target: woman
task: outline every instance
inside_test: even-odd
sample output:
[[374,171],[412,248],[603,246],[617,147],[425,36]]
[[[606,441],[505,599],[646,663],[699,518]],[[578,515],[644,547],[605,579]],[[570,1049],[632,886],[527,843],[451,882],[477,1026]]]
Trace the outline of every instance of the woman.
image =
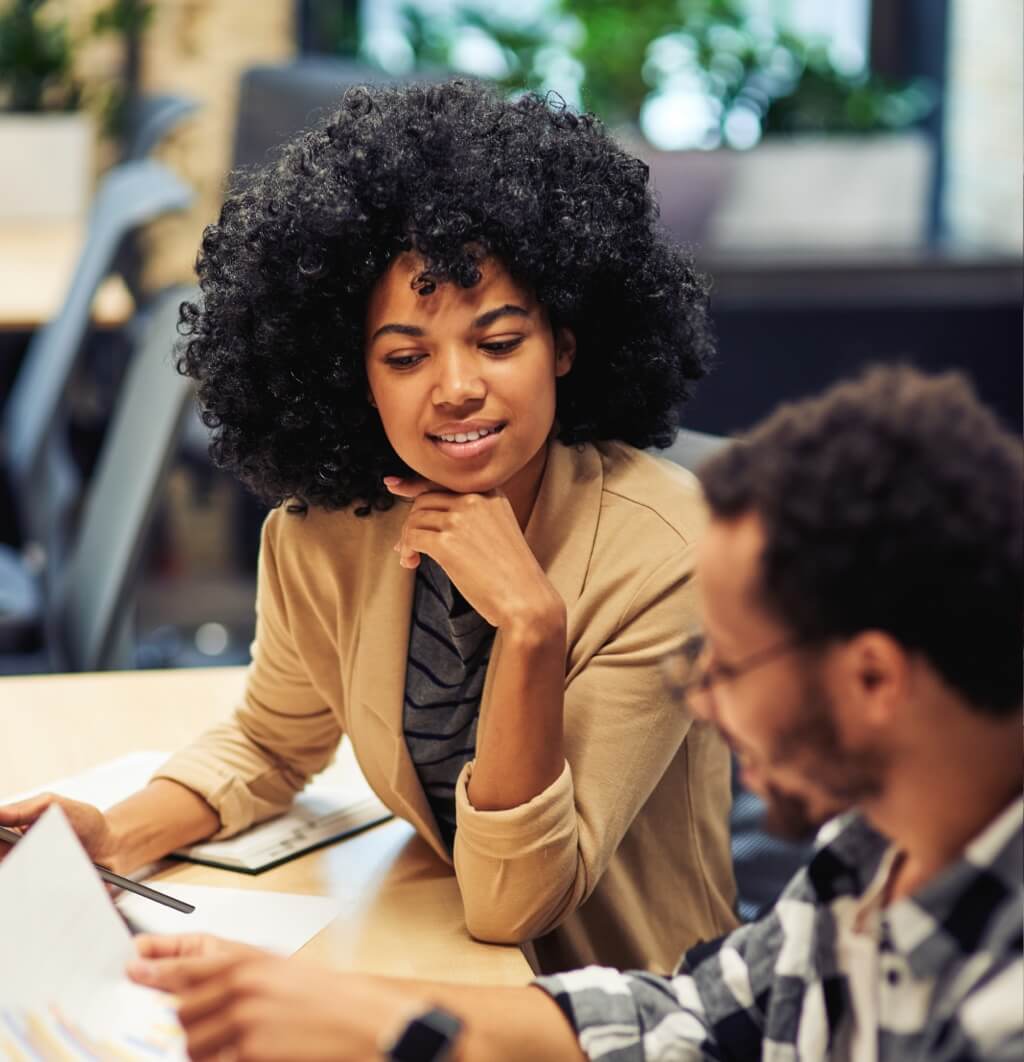
[[[70,806],[70,814],[93,857],[124,870],[206,837],[226,837],[284,809],[347,733],[369,782],[456,870],[470,933],[489,942],[533,942],[535,965],[549,971],[595,962],[667,970],[696,939],[718,936],[733,925],[727,752],[709,730],[679,714],[662,694],[659,661],[693,617],[692,547],[703,517],[688,475],[635,449],[671,442],[675,413],[710,359],[704,290],[686,258],[658,235],[645,165],[622,152],[593,120],[529,95],[512,104],[476,84],[453,82],[435,86],[350,90],[336,115],[286,148],[277,165],[244,181],[206,232],[198,265],[202,303],[183,307],[188,338],[179,367],[197,380],[214,456],[273,506],[261,542],[257,634],[244,698],[233,717],[172,758],[145,790],[106,813]],[[0,822],[30,821],[46,803],[5,811]],[[664,845],[667,831],[685,834],[687,845]]]

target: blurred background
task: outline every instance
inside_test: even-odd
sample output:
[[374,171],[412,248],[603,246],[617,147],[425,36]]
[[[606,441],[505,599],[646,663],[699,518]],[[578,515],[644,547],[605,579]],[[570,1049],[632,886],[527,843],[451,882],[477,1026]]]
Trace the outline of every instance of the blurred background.
[[207,460],[205,431],[193,412],[189,386],[170,369],[175,306],[187,293],[202,227],[214,218],[233,171],[262,164],[276,145],[329,109],[352,82],[442,78],[457,71],[497,82],[509,91],[549,91],[599,115],[650,168],[665,228],[692,251],[712,282],[720,365],[682,414],[686,427],[720,436],[745,429],[782,400],[803,396],[872,362],[901,359],[930,369],[959,368],[971,376],[982,396],[1019,432],[1022,422],[1022,172],[1024,4],[1013,0],[324,0],[0,0],[0,635],[0,672],[235,663],[248,659],[261,507]]

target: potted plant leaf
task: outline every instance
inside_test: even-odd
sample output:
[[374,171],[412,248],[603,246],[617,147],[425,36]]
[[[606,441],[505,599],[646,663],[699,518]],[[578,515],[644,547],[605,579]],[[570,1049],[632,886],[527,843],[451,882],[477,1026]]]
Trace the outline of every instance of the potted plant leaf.
[[90,183],[94,134],[90,117],[80,109],[81,89],[74,76],[71,31],[67,19],[47,9],[47,0],[14,0],[0,10],[0,156],[6,161],[0,169],[0,216],[16,220],[75,217],[83,212]]
[[644,4],[586,0],[548,0],[522,13],[472,0],[458,0],[442,13],[418,0],[406,0],[403,11],[409,46],[417,61],[495,78],[510,88],[559,89],[571,103],[594,110],[649,163],[661,200],[663,221],[681,238],[726,250],[916,245],[925,237],[927,191],[933,160],[933,143],[914,126],[935,104],[930,86],[921,82],[889,84],[862,64],[847,63],[826,42],[801,33],[747,0],[646,0]]
[[137,0],[113,0],[92,14],[91,20],[81,28],[73,27],[61,5],[49,0],[0,0],[0,160],[0,218],[27,221],[44,218],[57,219],[79,217],[85,211],[93,176],[93,161],[99,123],[105,133],[116,132],[116,123],[124,108],[123,75],[119,68],[107,82],[83,85],[75,71],[79,51],[88,41],[102,36],[122,38],[126,42],[141,31],[152,12],[152,4]]

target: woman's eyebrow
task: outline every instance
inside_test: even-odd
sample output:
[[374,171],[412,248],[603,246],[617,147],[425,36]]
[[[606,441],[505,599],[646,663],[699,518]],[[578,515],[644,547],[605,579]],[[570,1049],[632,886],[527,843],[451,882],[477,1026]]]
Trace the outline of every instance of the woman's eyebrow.
[[418,326],[395,323],[389,323],[382,326],[376,330],[370,340],[371,344],[383,335],[394,334],[417,337],[421,337],[425,335],[424,330]]
[[513,304],[506,304],[500,307],[487,311],[476,318],[473,323],[473,327],[477,329],[487,327],[495,321],[503,316],[508,316],[529,317],[530,313],[527,309]]

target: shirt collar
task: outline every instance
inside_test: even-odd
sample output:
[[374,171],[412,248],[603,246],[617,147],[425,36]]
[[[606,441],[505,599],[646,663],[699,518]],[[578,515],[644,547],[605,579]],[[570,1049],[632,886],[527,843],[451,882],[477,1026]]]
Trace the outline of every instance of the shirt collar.
[[1016,798],[967,845],[961,858],[912,895],[890,905],[885,914],[892,945],[905,956],[916,977],[934,976],[951,962],[983,950],[997,954],[1019,942],[1022,922],[1021,900],[1024,893],[1024,798]]
[[[1024,798],[1016,798],[966,846],[962,857],[913,895],[891,904],[883,913],[884,931],[893,947],[904,955],[916,978],[935,976],[952,962],[982,950],[998,953],[1019,941],[1022,921],[1021,902],[1024,886]],[[809,861],[808,877],[819,904],[830,904],[841,896],[861,897],[875,877],[890,843],[857,812],[842,817],[837,834]]]

